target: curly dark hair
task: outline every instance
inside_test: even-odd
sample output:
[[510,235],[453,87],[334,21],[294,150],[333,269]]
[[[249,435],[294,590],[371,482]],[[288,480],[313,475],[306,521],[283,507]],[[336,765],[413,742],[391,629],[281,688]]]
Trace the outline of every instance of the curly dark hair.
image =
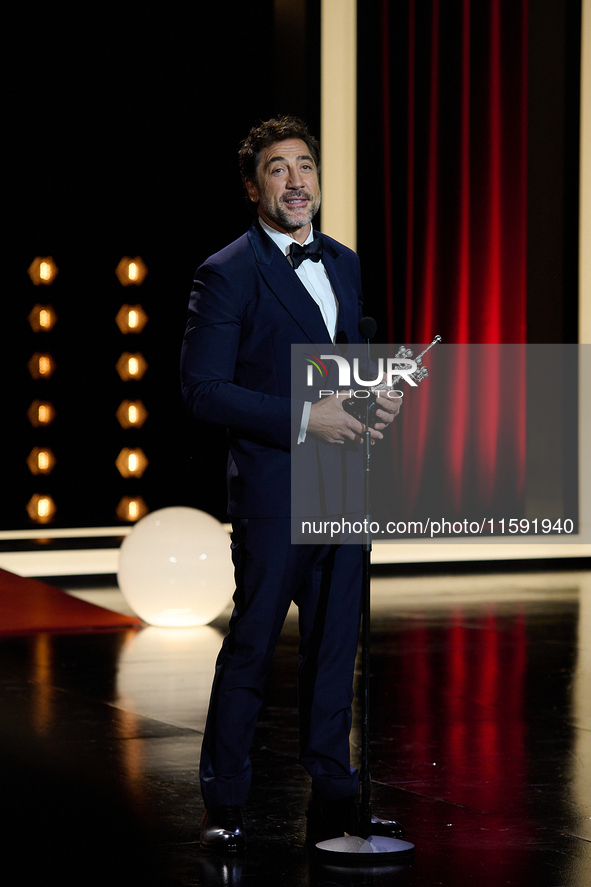
[[305,122],[294,116],[284,115],[266,121],[251,129],[248,135],[241,145],[239,151],[239,163],[242,180],[250,179],[257,185],[257,173],[261,152],[266,148],[277,142],[289,139],[300,139],[305,142],[316,165],[319,174],[320,168],[320,149],[318,140],[309,132]]

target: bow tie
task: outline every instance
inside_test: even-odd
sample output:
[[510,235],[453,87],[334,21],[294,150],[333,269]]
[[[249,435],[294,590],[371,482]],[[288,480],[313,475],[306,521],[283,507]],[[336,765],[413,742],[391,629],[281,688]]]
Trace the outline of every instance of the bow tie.
[[323,245],[320,237],[316,237],[312,242],[303,246],[296,242],[291,245],[289,250],[294,269],[297,269],[302,262],[307,259],[317,262],[321,260],[323,251]]

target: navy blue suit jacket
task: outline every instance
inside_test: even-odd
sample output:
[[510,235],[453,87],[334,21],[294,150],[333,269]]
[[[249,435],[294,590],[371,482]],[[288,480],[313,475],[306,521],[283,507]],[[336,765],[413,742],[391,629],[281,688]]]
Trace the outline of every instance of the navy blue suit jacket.
[[[293,443],[292,416],[301,416],[305,396],[293,398],[291,386],[291,344],[323,343],[332,351],[333,345],[319,309],[285,257],[256,221],[245,235],[208,259],[196,272],[182,352],[181,369],[184,400],[195,418],[227,427],[230,454],[228,468],[229,514],[237,518],[290,517],[290,452]],[[323,234],[323,262],[338,301],[337,342],[360,343],[358,326],[362,301],[359,259],[353,251]],[[305,510],[318,514],[356,510],[358,503],[343,500],[327,502],[322,476],[324,463],[329,473],[349,469],[341,464],[343,459],[359,465],[358,447],[323,444],[308,437],[305,443],[309,482]],[[335,468],[335,458],[342,468]]]

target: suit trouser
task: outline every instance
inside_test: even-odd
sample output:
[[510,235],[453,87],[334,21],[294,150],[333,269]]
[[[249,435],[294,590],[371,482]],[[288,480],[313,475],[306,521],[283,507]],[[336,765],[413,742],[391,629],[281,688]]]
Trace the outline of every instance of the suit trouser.
[[202,792],[206,808],[226,804],[245,805],[251,781],[250,747],[263,697],[263,686],[280,633],[292,599],[299,606],[300,652],[298,675],[298,698],[300,721],[300,760],[312,777],[312,786],[321,796],[332,800],[357,794],[359,773],[350,765],[349,748],[354,666],[359,634],[362,580],[362,558],[360,545],[290,545],[290,518],[282,519],[253,519],[235,522],[231,548],[237,584],[229,632],[218,656],[202,749],[200,772]]

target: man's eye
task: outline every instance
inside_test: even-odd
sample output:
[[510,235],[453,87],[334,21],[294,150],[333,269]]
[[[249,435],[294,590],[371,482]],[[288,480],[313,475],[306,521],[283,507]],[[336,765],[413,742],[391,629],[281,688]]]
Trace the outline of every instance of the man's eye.
[[283,172],[283,168],[279,167],[272,170],[272,174],[279,173]]

